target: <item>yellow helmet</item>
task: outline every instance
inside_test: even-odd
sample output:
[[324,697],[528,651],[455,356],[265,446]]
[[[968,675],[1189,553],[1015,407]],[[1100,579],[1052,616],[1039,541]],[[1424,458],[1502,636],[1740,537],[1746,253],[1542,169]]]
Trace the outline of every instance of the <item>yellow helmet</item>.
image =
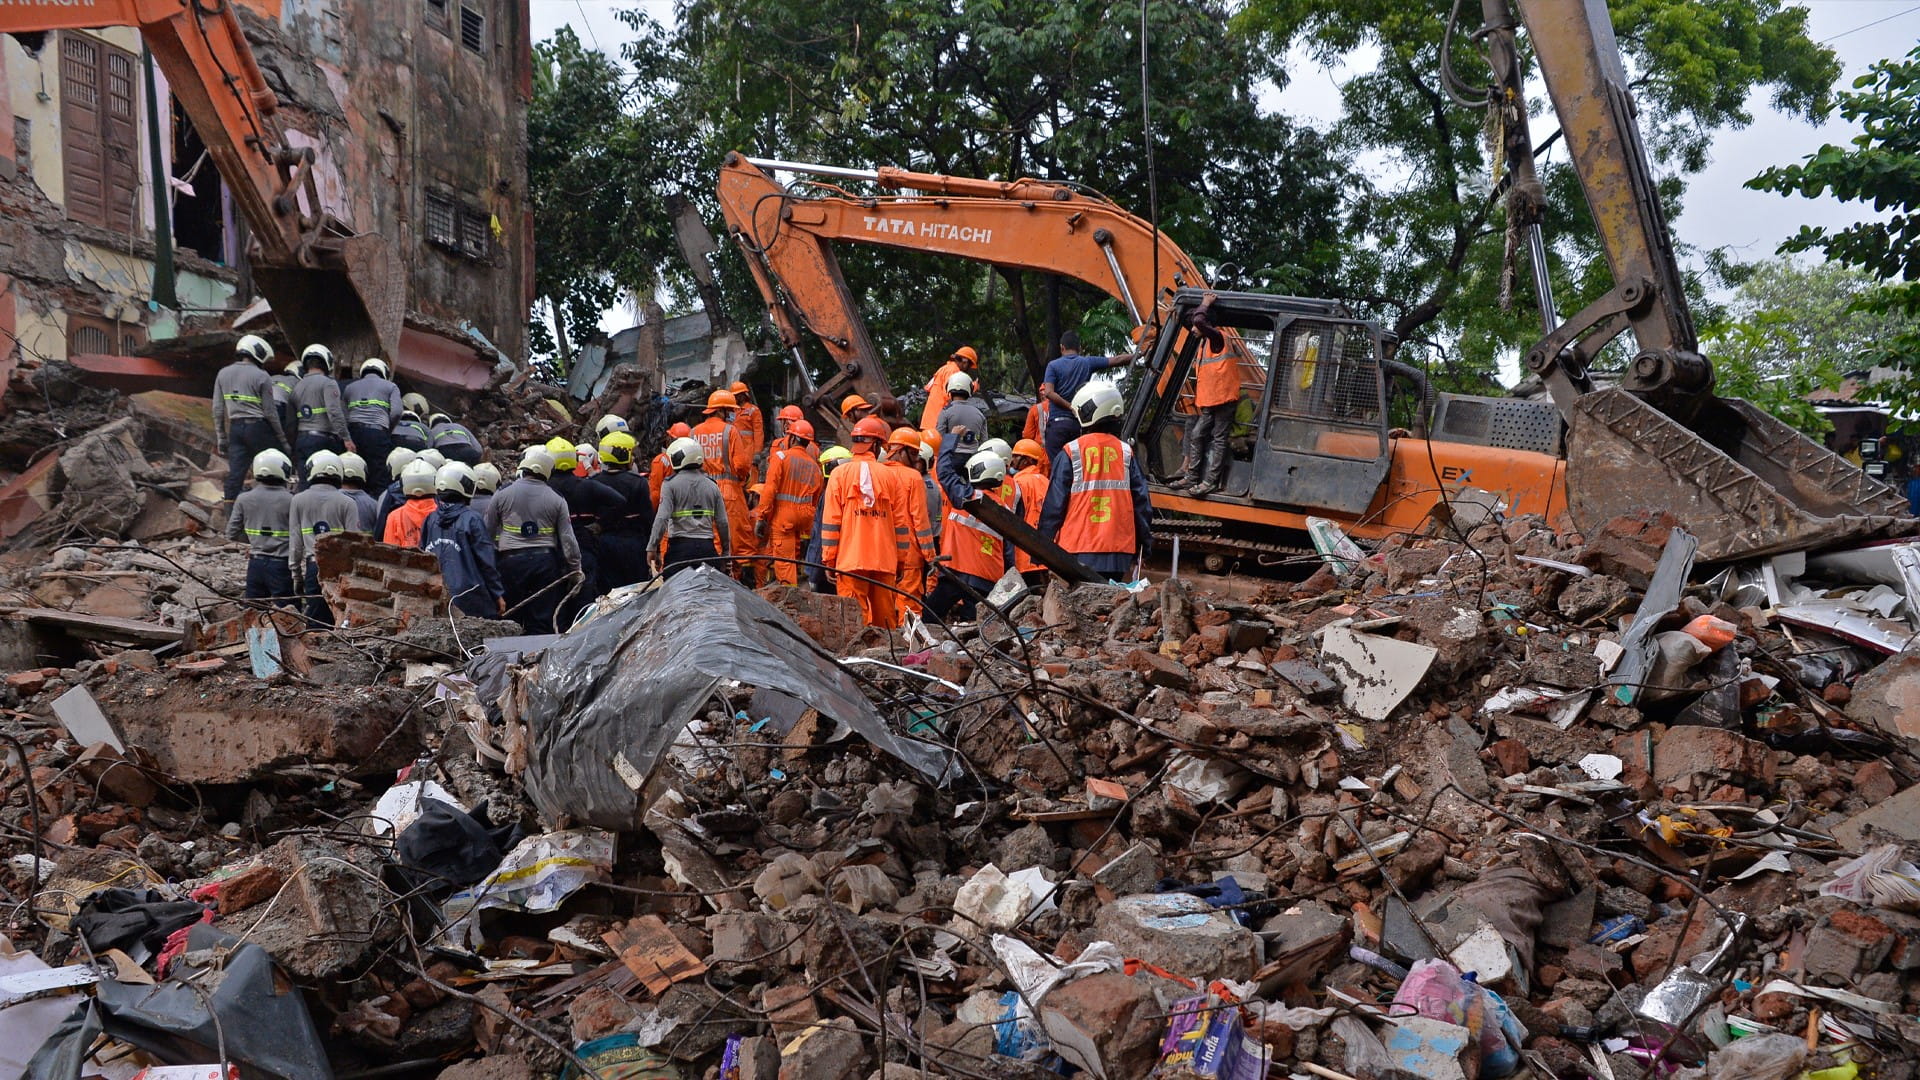
[[554,468],[566,471],[572,471],[578,463],[578,456],[576,445],[565,438],[556,436],[548,441],[545,448],[552,457],[552,464]]
[[616,430],[604,435],[599,444],[599,455],[603,461],[614,464],[622,465],[631,464],[638,442],[629,432],[622,430]]
[[840,463],[851,459],[853,455],[846,447],[836,445],[827,448],[819,454],[818,462],[824,470],[829,472]]

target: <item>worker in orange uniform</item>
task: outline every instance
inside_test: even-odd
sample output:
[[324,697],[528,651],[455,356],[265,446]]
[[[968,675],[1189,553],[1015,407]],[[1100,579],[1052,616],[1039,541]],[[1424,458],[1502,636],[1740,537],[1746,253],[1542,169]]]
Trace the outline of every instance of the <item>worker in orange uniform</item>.
[[670,426],[667,433],[667,444],[650,462],[648,479],[651,504],[656,508],[660,505],[659,501],[662,488],[666,480],[675,470],[670,460],[671,444],[678,439],[691,437],[691,430],[687,424],[677,422]]
[[791,438],[791,428],[794,423],[803,421],[803,414],[798,405],[789,404],[780,409],[775,418],[777,432],[768,443],[769,451],[785,449],[793,445]]
[[[1028,408],[1021,435],[1021,441],[1030,441],[1039,446],[1042,437],[1045,421],[1044,407],[1047,403],[1043,400]],[[1042,446],[1038,461],[1042,476],[1049,474],[1051,463]]]
[[950,399],[947,385],[951,376],[957,373],[965,373],[971,377],[977,374],[979,362],[977,352],[970,346],[961,346],[952,353],[948,362],[939,368],[926,385],[927,398],[919,425],[922,430],[935,428],[941,412]]
[[836,593],[858,600],[866,624],[892,629],[898,622],[891,585],[913,539],[912,505],[922,503],[917,494],[910,500],[904,498],[902,488],[888,478],[889,468],[876,458],[888,435],[884,422],[870,416],[854,425],[851,439],[853,456],[828,476],[821,513],[822,563],[832,572]]
[[765,497],[755,514],[756,537],[764,553],[773,557],[772,577],[787,585],[799,584],[799,560],[813,528],[815,500],[825,480],[813,448],[813,428],[806,420],[789,421],[782,437],[789,445],[771,451],[766,465]]
[[977,613],[977,597],[987,595],[1012,564],[1009,547],[1001,536],[966,510],[964,505],[977,497],[990,498],[1015,513],[1020,513],[1018,489],[1006,480],[1006,463],[993,451],[977,450],[962,463],[958,459],[961,449],[956,441],[943,450],[936,467],[949,504],[941,544],[942,561],[937,584],[926,599],[926,609],[940,619],[973,620]]
[[[720,489],[729,524],[731,553],[737,561],[754,555],[752,521],[746,501],[746,486],[752,478],[752,456],[747,441],[734,422],[736,399],[730,391],[720,390],[710,393],[705,411],[706,419],[692,429],[692,436],[702,447],[704,471],[714,478]],[[753,572],[744,560],[733,563],[733,577],[750,584]]]
[[1166,481],[1170,486],[1187,488],[1190,495],[1200,498],[1212,493],[1224,483],[1230,459],[1230,435],[1241,394],[1238,363],[1222,341],[1218,346],[1202,340],[1197,357],[1194,395],[1195,417],[1186,430],[1182,469]]
[[893,584],[901,591],[895,597],[895,604],[902,615],[919,615],[927,585],[927,574],[937,551],[928,510],[924,477],[918,467],[922,445],[919,433],[910,428],[902,427],[894,430],[888,438],[885,464],[889,482],[897,486],[903,500],[910,502],[909,513],[912,524],[912,538]]
[[748,440],[751,452],[749,458],[757,458],[767,441],[767,436],[764,413],[752,400],[750,387],[742,381],[736,381],[728,388],[737,402],[733,422]]
[[[1014,444],[1009,465],[1011,475],[1009,481],[1018,491],[1022,516],[1026,524],[1037,529],[1042,508],[1049,489],[1048,475],[1042,467],[1044,448],[1035,438],[1022,438]],[[1037,588],[1044,585],[1047,572],[1041,564],[1025,551],[1016,548],[1014,554],[1016,567],[1029,587]]]
[[1066,443],[1056,457],[1040,522],[1040,532],[1077,557],[1089,569],[1116,581],[1132,581],[1135,566],[1151,546],[1151,508],[1145,474],[1131,447],[1118,436],[1125,404],[1118,390],[1106,382],[1090,382],[1077,392],[1070,403],[1080,435]]

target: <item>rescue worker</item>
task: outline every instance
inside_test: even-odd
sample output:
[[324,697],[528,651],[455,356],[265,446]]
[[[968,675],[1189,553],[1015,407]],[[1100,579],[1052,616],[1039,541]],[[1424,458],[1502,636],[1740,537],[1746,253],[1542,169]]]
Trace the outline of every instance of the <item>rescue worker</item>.
[[629,432],[629,425],[623,417],[615,414],[606,414],[597,420],[595,426],[595,433],[596,439],[603,440],[609,434],[617,431],[622,432]]
[[304,373],[292,389],[291,396],[295,438],[294,455],[297,476],[307,476],[306,461],[314,453],[324,449],[337,455],[353,448],[347,430],[345,409],[339,385],[332,375],[333,357],[325,345],[311,344],[303,351],[300,361]]
[[852,458],[851,452],[843,446],[832,446],[824,449],[817,458],[822,474],[822,484],[813,508],[813,525],[805,550],[805,568],[806,580],[815,592],[826,594],[834,591],[822,561],[822,538],[823,508],[826,481],[837,467]]
[[1060,355],[1047,364],[1039,391],[1040,397],[1049,404],[1042,438],[1049,460],[1056,459],[1061,447],[1081,433],[1081,424],[1075,419],[1074,401],[1096,372],[1125,365],[1133,360],[1135,354],[1130,353],[1111,356],[1079,356],[1080,341],[1077,333],[1069,329],[1060,336]]
[[685,423],[675,423],[668,430],[668,444],[652,460],[649,467],[648,484],[652,505],[657,508],[660,504],[662,487],[667,477],[674,471],[668,460],[668,448],[674,440],[691,437],[691,429]]
[[402,470],[400,483],[406,502],[389,514],[383,526],[382,541],[388,544],[406,548],[419,548],[421,541],[421,526],[436,507],[435,492],[437,468],[423,458],[417,458]]
[[273,407],[274,383],[265,370],[274,353],[264,338],[251,334],[242,337],[236,345],[236,358],[217,373],[212,394],[212,412],[217,452],[226,455],[229,467],[223,497],[230,504],[240,495],[246,476],[263,450],[290,446],[277,410]]
[[798,585],[800,568],[797,562],[813,530],[816,503],[825,479],[812,447],[813,427],[804,419],[787,422],[781,440],[789,444],[773,450],[767,459],[765,487],[768,495],[756,512],[755,531],[762,551],[775,558],[771,566],[772,577],[787,585]]
[[970,346],[963,345],[952,353],[947,363],[936,370],[925,386],[927,398],[918,427],[922,429],[937,429],[937,422],[949,399],[949,383],[954,374],[965,374],[971,377],[976,376],[979,362],[977,352]]
[[796,405],[789,404],[780,409],[775,419],[780,432],[768,443],[770,451],[790,448],[793,444],[791,433],[793,424],[804,421],[803,411]]
[[977,614],[977,598],[985,596],[1012,565],[1009,544],[996,532],[965,510],[965,504],[976,497],[987,497],[1019,514],[1018,488],[1007,482],[1005,461],[988,450],[975,451],[962,465],[958,460],[959,447],[950,445],[941,455],[937,465],[941,485],[948,495],[947,521],[941,547],[942,561],[937,584],[926,599],[926,609],[941,620],[973,620]]
[[[291,497],[288,487],[292,462],[281,449],[270,447],[257,454],[250,465],[255,482],[234,501],[226,526],[227,539],[246,542],[250,549],[243,594],[246,599],[266,599],[281,607],[295,607],[295,588],[288,565]],[[270,398],[272,391],[268,385],[263,396]]]
[[717,482],[704,470],[704,449],[699,439],[681,436],[668,445],[665,455],[673,471],[665,482],[646,545],[654,573],[668,578],[700,561],[710,563],[731,553],[731,524],[728,518],[730,512]]
[[339,455],[342,467],[342,491],[354,501],[359,510],[359,515],[354,526],[355,530],[371,534],[379,511],[378,501],[366,490],[368,467],[366,460],[356,452],[350,451]]
[[424,417],[431,415],[433,411],[428,401],[423,394],[416,392],[410,392],[403,395],[401,399],[401,407],[403,412],[412,412],[417,417]]
[[402,410],[400,390],[392,381],[386,363],[378,358],[367,358],[358,365],[358,377],[347,386],[345,392],[348,428],[354,448],[364,456],[369,466],[368,488],[375,491],[385,489],[393,477],[385,464],[394,445],[391,431]]
[[1237,362],[1225,346],[1202,341],[1195,362],[1194,419],[1186,428],[1182,469],[1166,480],[1169,486],[1188,489],[1188,494],[1201,498],[1216,491],[1224,481],[1230,462],[1230,437],[1241,394],[1240,379]]
[[938,416],[934,429],[944,439],[958,439],[960,445],[955,449],[964,450],[976,447],[988,437],[985,411],[973,399],[974,381],[963,371],[949,377],[947,387],[951,399]]
[[426,450],[433,445],[427,424],[412,409],[403,409],[393,426],[390,436],[394,445],[411,449],[417,452]]
[[637,444],[633,436],[625,430],[613,430],[602,436],[598,455],[605,468],[591,481],[610,490],[622,500],[621,508],[600,516],[600,584],[606,590],[647,581],[651,576],[646,544],[653,527],[654,512],[647,481],[634,470],[634,454]]
[[[293,389],[301,377],[301,361],[295,360],[288,363],[280,373],[272,376],[275,407],[280,418],[283,431],[292,434],[295,430],[295,411],[293,405]],[[302,474],[295,472],[296,478]]]
[[478,465],[483,457],[483,450],[477,439],[465,426],[456,422],[445,413],[432,413],[428,419],[429,445],[449,460],[465,464],[470,467]]
[[899,591],[893,597],[896,610],[903,620],[906,615],[919,615],[928,585],[928,573],[938,552],[929,513],[925,479],[918,468],[922,447],[918,432],[902,426],[893,431],[888,438],[884,463],[887,479],[899,487],[900,498],[908,504],[912,527],[911,538],[893,583]]
[[[1041,465],[1044,459],[1044,447],[1033,438],[1023,438],[1014,444],[1008,466],[1011,473],[1010,481],[1019,492],[1019,504],[1022,516],[1027,525],[1037,530],[1041,511],[1049,489],[1048,475]],[[1015,567],[1030,588],[1039,588],[1045,584],[1047,570],[1028,553],[1016,547],[1014,551]]]
[[1151,545],[1151,509],[1145,475],[1130,446],[1118,437],[1125,404],[1118,390],[1102,382],[1084,386],[1072,404],[1077,424],[1085,432],[1067,443],[1055,459],[1039,530],[1075,556],[1090,569],[1115,581],[1131,581],[1134,567]]
[[565,500],[548,485],[555,464],[552,456],[544,447],[534,446],[522,453],[517,481],[498,490],[484,517],[484,525],[494,541],[507,606],[506,617],[516,618],[528,634],[559,632],[554,619],[570,580],[577,581],[580,569],[580,554]]
[[840,404],[839,409],[844,421],[851,427],[860,420],[872,415],[876,407],[859,394],[851,394],[844,398]]
[[344,468],[339,454],[321,448],[308,457],[305,487],[291,498],[289,510],[289,566],[297,579],[305,613],[310,624],[316,627],[334,626],[334,617],[320,592],[314,546],[320,538],[334,532],[359,531],[360,505],[340,487],[344,477]]
[[400,482],[400,474],[405,467],[418,459],[419,455],[413,450],[403,447],[394,447],[389,453],[385,464],[387,473],[394,478],[377,497],[375,516],[371,534],[377,538],[384,538],[387,517],[404,503],[405,498]]
[[750,387],[744,381],[736,381],[728,388],[737,402],[733,422],[746,438],[750,449],[749,459],[757,459],[767,442],[766,426],[763,412],[753,401]]
[[853,426],[852,457],[828,476],[822,511],[822,562],[834,576],[837,594],[858,600],[865,624],[891,629],[899,624],[892,586],[916,537],[914,507],[925,507],[917,492],[908,500],[902,487],[891,478],[898,474],[877,458],[889,435],[884,421],[868,416]]
[[472,467],[477,492],[472,496],[470,504],[475,511],[483,516],[499,485],[501,478],[498,468],[488,461],[482,461]]
[[918,467],[923,476],[927,492],[928,517],[932,527],[934,546],[937,551],[947,508],[946,496],[936,476],[936,463],[943,441],[937,432],[926,430],[920,432],[921,450]]
[[1004,465],[1009,463],[1012,456],[1012,449],[1004,439],[996,438],[986,439],[976,449],[993,453],[1001,459]]
[[[730,552],[737,560],[743,560],[754,553],[752,520],[745,501],[745,489],[752,477],[752,457],[746,441],[733,421],[736,400],[730,391],[714,391],[709,397],[706,409],[707,419],[692,429],[692,436],[701,444],[704,470],[716,480],[726,504],[727,518],[732,531],[729,538]],[[733,573],[740,581],[751,583],[751,568],[742,561],[735,561]]]
[[433,554],[439,563],[443,584],[453,606],[469,615],[491,619],[506,614],[505,588],[497,567],[493,540],[482,517],[469,502],[478,489],[473,469],[463,462],[451,461],[436,471],[435,484],[438,506],[421,524],[419,548]]
[[562,437],[555,437],[545,446],[554,463],[548,486],[566,502],[579,556],[582,581],[574,596],[563,605],[559,613],[562,625],[569,624],[579,608],[603,591],[599,586],[599,537],[594,528],[603,513],[618,512],[623,500],[602,485],[590,484],[576,472],[579,464],[578,447]]

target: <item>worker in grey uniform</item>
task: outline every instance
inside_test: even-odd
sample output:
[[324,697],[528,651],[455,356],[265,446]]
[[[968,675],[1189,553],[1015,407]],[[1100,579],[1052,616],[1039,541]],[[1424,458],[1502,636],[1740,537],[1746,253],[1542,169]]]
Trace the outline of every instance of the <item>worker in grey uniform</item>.
[[371,533],[378,514],[378,502],[365,488],[368,471],[367,462],[356,452],[350,451],[341,455],[343,478],[342,491],[354,501],[360,512],[355,525],[356,531]]
[[266,449],[290,447],[274,403],[275,386],[264,366],[272,360],[273,350],[263,338],[250,334],[242,337],[236,345],[236,359],[217,373],[212,394],[212,412],[217,452],[227,456],[229,467],[223,497],[230,504],[240,495],[246,476],[257,456]]
[[273,376],[275,405],[280,417],[283,429],[291,435],[294,431],[293,390],[300,378],[300,361],[296,360],[286,365],[281,373]]
[[289,567],[291,495],[287,487],[291,476],[291,460],[278,448],[269,448],[258,454],[252,462],[253,484],[235,500],[225,528],[227,539],[246,542],[250,549],[243,594],[246,599],[268,599],[278,606],[291,607],[295,605],[295,589]]
[[367,358],[358,367],[359,376],[345,388],[347,423],[352,443],[368,464],[368,490],[383,491],[392,479],[387,468],[388,456],[393,447],[391,430],[402,410],[400,389],[392,382],[386,362],[377,358]]
[[957,446],[960,451],[971,451],[987,438],[987,419],[984,409],[973,398],[975,383],[973,378],[965,372],[957,372],[949,376],[946,387],[950,400],[937,417],[935,430],[945,444],[948,440],[958,440]]
[[476,492],[471,500],[472,509],[484,518],[485,513],[500,485],[501,477],[498,468],[489,462],[483,461],[472,467],[476,488]]
[[361,507],[340,486],[344,478],[344,466],[340,455],[322,448],[308,457],[305,488],[292,497],[289,514],[289,565],[294,572],[307,619],[314,627],[333,627],[335,618],[320,594],[314,546],[320,538],[334,532],[357,531]]
[[528,447],[520,461],[519,480],[497,491],[484,516],[487,532],[494,537],[498,569],[505,591],[509,617],[516,618],[527,633],[553,633],[565,629],[555,626],[555,614],[571,588],[579,586],[581,565],[579,544],[573,531],[567,502],[547,484],[555,463],[552,456],[543,446]]
[[294,455],[296,475],[304,478],[308,475],[307,462],[314,453],[324,449],[338,455],[354,448],[348,434],[346,413],[338,382],[332,376],[333,357],[330,350],[322,344],[311,344],[301,354],[300,365],[304,373],[292,390],[292,400],[295,432]]
[[[655,574],[668,577],[699,562],[709,562],[731,555],[729,524],[723,497],[715,480],[703,471],[704,452],[699,440],[684,436],[669,445],[666,452],[669,466],[674,470],[662,484],[660,504],[657,508],[646,551]],[[663,538],[667,542],[664,554],[660,551]]]
[[445,413],[433,413],[428,418],[429,445],[443,454],[447,460],[460,462],[472,466],[479,464],[483,456],[482,448],[477,439],[466,426],[458,423]]

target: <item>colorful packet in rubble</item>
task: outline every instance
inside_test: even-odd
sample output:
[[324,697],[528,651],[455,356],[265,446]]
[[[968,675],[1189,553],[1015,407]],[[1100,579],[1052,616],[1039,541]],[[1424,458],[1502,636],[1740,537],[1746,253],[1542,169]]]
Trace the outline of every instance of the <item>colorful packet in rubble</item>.
[[1161,1044],[1160,1061],[1152,1075],[1196,1076],[1210,1080],[1262,1080],[1267,1076],[1270,1055],[1266,1045],[1245,1035],[1239,1007],[1216,995],[1210,994],[1178,1000],[1170,1010],[1168,1030]]
[[1521,1065],[1518,1050],[1528,1033],[1499,996],[1465,977],[1455,966],[1445,960],[1431,959],[1415,962],[1393,998],[1393,1015],[1412,1013],[1464,1027],[1480,1043],[1482,1064],[1480,1076],[1496,1079],[1513,1074]]

